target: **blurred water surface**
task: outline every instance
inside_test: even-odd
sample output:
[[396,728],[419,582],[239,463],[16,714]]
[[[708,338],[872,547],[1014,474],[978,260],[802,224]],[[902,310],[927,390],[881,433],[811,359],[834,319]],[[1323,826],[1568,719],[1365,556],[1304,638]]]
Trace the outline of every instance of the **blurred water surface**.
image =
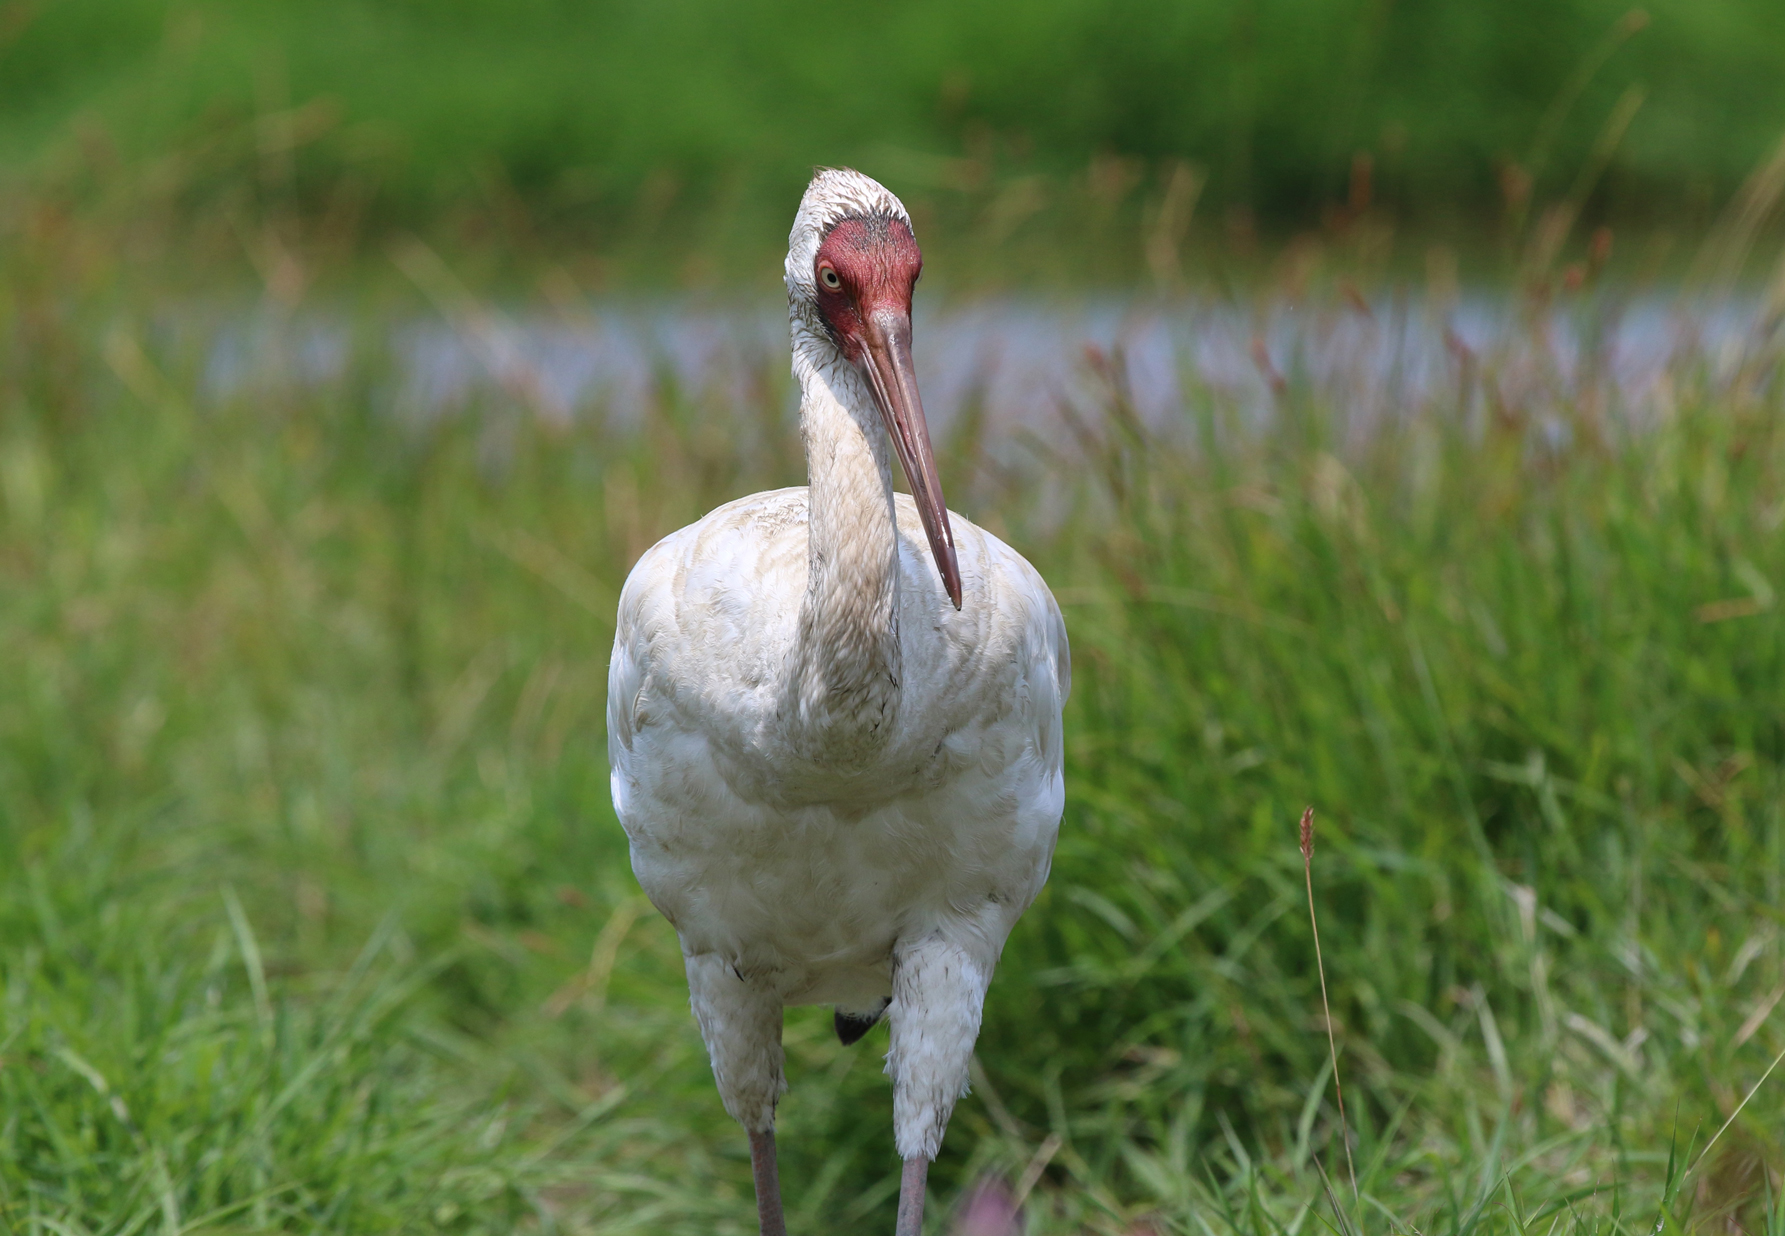
[[[1504,295],[1480,293],[1441,306],[1422,296],[1249,304],[1213,299],[983,299],[918,311],[917,359],[925,406],[938,439],[970,417],[985,449],[1002,455],[1030,433],[1058,446],[1069,442],[1074,419],[1119,400],[1158,433],[1189,426],[1186,409],[1210,408],[1261,425],[1291,391],[1325,406],[1343,433],[1364,435],[1385,420],[1440,407],[1472,416],[1510,407],[1538,419],[1583,405],[1633,427],[1670,412],[1683,373],[1715,393],[1737,382],[1771,381],[1780,316],[1759,297],[1700,299],[1653,293],[1537,311]],[[617,429],[636,428],[667,401],[690,403],[714,414],[759,415],[765,400],[793,411],[785,311],[779,303],[607,300],[572,314],[491,310],[398,320],[373,332],[373,348],[384,350],[388,377],[379,397],[395,415],[417,420],[517,406],[556,421],[598,416]],[[182,320],[177,332],[199,352],[205,396],[223,402],[340,380],[367,343],[365,333],[327,312],[283,313],[268,309]]]

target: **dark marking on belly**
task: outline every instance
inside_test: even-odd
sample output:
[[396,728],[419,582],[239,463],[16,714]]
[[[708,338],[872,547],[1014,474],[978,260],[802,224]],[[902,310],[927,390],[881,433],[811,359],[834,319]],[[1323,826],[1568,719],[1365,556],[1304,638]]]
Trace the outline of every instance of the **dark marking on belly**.
[[882,1000],[879,1010],[868,1012],[846,1011],[840,1008],[834,1009],[834,1025],[837,1036],[842,1045],[849,1046],[857,1042],[883,1017],[890,1002],[890,996]]

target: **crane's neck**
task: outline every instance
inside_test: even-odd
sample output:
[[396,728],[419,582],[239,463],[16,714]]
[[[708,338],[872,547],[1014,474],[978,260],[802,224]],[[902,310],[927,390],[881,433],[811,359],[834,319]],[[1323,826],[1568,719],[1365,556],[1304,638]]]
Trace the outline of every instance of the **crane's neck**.
[[840,355],[829,339],[796,317],[794,323],[794,371],[802,387],[801,422],[809,479],[808,577],[788,679],[790,733],[796,745],[813,758],[841,766],[865,760],[886,744],[897,709],[901,674],[898,626],[899,557],[889,445],[879,412],[860,372]]

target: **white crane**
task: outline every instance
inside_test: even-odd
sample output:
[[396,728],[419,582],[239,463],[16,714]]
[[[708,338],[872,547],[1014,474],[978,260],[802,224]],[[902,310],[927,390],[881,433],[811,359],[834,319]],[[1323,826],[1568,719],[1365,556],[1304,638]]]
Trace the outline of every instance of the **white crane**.
[[[823,169],[809,183],[794,223],[785,268],[809,485],[742,497],[662,540],[638,561],[622,590],[609,683],[608,722],[613,798],[641,887],[679,933],[694,1011],[725,1109],[748,1130],[762,1234],[783,1236],[773,1126],[783,1081],[783,1006],[830,1003],[844,1044],[888,1016],[896,1149],[904,1162],[896,1233],[920,1234],[927,1172],[967,1078],[985,993],[1008,933],[1046,881],[1063,806],[1061,709],[1069,689],[1069,654],[1061,613],[1040,575],[1013,549],[945,508],[912,363],[910,303],[922,260],[902,203],[873,179],[851,170]],[[888,436],[914,496],[893,491]]]

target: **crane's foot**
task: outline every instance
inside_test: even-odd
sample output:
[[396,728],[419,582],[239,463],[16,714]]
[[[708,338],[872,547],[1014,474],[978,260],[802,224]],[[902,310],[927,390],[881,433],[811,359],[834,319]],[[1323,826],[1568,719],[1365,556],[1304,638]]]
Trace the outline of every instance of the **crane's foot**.
[[770,1130],[749,1133],[755,1191],[758,1207],[761,1236],[787,1236],[779,1187],[774,1131]]
[[921,1236],[922,1231],[927,1177],[930,1160],[920,1155],[904,1161],[895,1236]]

